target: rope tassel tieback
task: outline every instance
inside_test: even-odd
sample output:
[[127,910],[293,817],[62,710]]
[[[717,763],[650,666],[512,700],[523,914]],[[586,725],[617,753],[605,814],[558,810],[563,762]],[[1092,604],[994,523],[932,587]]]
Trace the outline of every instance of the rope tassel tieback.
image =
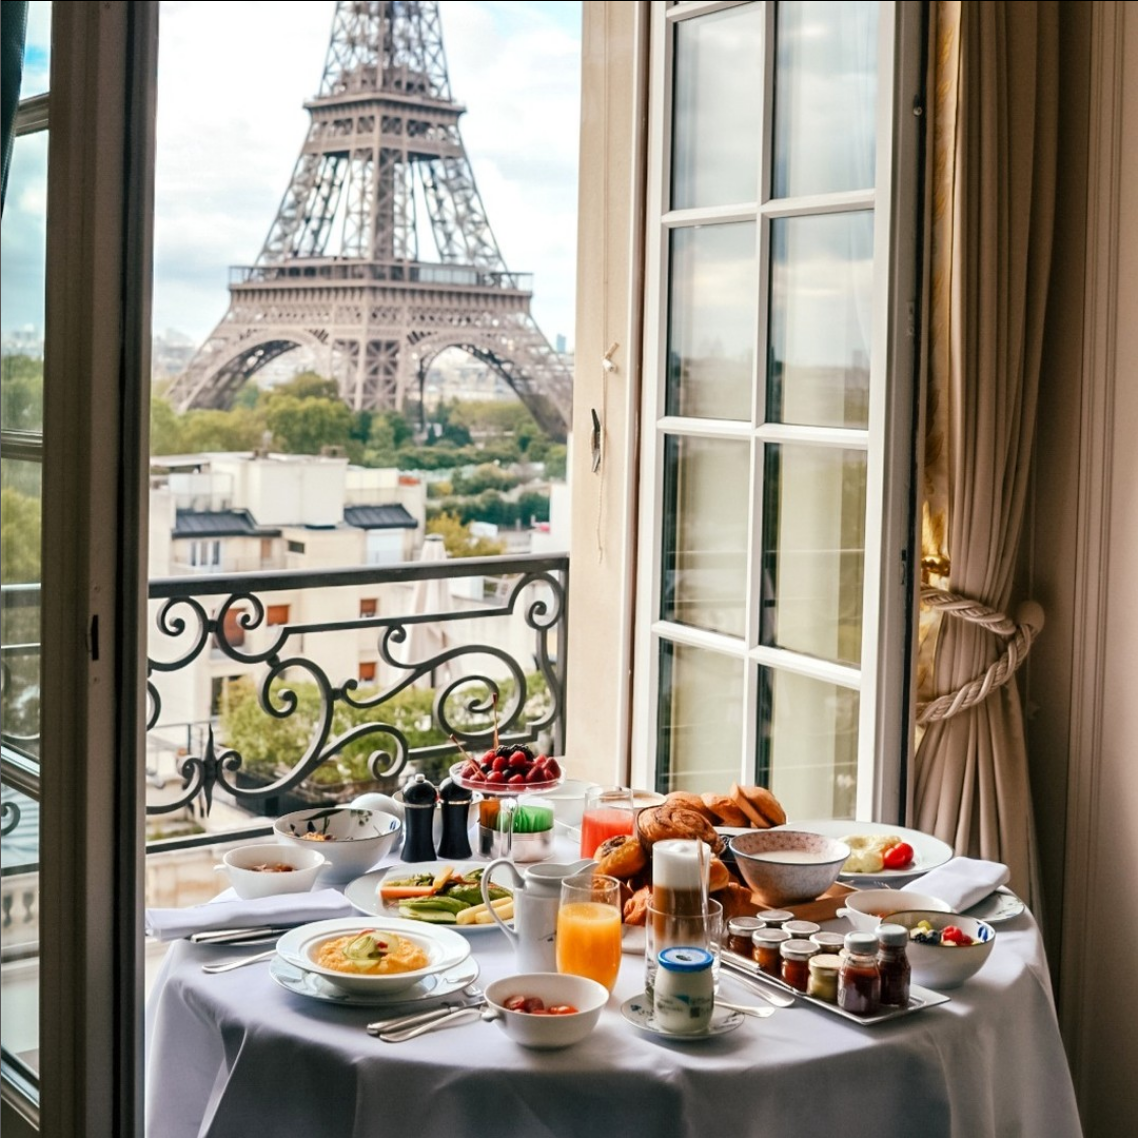
[[1008,682],[1026,658],[1033,642],[1044,626],[1045,618],[1042,607],[1036,601],[1026,601],[1018,607],[1016,622],[994,609],[967,597],[932,587],[923,587],[920,596],[922,604],[982,627],[1008,640],[1003,653],[980,677],[968,682],[955,691],[917,705],[917,725],[923,725],[949,718],[982,702],[994,691]]

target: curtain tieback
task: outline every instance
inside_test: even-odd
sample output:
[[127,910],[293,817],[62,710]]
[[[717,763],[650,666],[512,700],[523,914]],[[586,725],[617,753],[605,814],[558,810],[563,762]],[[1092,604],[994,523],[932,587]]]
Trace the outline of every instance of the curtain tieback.
[[980,703],[994,691],[1008,682],[1026,658],[1033,642],[1043,627],[1045,618],[1042,607],[1035,601],[1023,602],[1017,611],[1017,621],[984,604],[961,595],[929,586],[921,588],[920,601],[925,605],[987,629],[995,634],[1008,639],[1002,655],[981,676],[966,683],[955,691],[917,705],[917,723],[921,725],[949,718]]

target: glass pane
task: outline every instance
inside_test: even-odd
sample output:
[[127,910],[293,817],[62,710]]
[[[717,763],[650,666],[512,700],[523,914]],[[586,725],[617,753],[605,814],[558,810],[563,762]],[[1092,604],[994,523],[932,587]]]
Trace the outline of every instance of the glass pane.
[[6,459],[0,462],[0,641],[3,670],[3,685],[0,700],[0,728],[5,743],[37,756],[39,751],[40,641],[40,592],[41,469],[39,464]]
[[47,92],[49,87],[51,23],[51,0],[31,0],[29,6],[23,70],[21,78],[20,98],[24,99]]
[[738,778],[742,735],[744,662],[697,648],[662,641],[660,648],[657,778],[657,790],[665,793],[675,790],[705,791],[709,788],[727,787]]
[[784,1],[777,5],[773,197],[795,196],[871,188],[875,185],[878,3],[873,0],[844,0],[843,4],[817,0]]
[[672,178],[672,209],[678,209],[757,201],[761,128],[763,40],[761,4],[751,4],[677,22],[675,34]]
[[771,788],[791,818],[810,819],[854,816],[856,804],[859,692],[780,670],[761,668],[759,672],[758,728],[759,734],[757,782]]
[[861,645],[866,485],[866,453],[856,450],[795,445],[770,445],[767,449],[764,477],[764,550],[762,643],[849,665],[860,666]]
[[771,224],[771,265],[767,421],[809,425],[864,428],[868,422],[873,283],[873,213],[865,211],[774,219]]
[[0,1041],[7,1056],[13,1056],[38,1075],[39,1068],[39,805],[34,800],[5,784],[0,789],[0,867],[2,871],[0,895]]
[[47,149],[48,134],[44,131],[15,139],[0,238],[0,400],[0,422],[6,430],[42,430],[42,366],[45,300]]
[[745,442],[668,437],[665,444],[664,492],[664,525],[662,555],[661,618],[741,637],[745,634],[745,602],[747,587],[749,444]]
[[669,297],[667,415],[751,420],[758,277],[754,223],[739,223],[673,230],[670,239],[670,282]]

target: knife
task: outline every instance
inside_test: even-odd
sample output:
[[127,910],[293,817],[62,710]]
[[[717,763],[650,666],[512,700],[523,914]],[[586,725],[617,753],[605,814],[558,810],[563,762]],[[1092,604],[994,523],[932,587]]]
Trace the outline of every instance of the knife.
[[223,945],[230,944],[253,943],[266,939],[275,939],[287,932],[293,926],[263,926],[247,928],[211,930],[193,934],[187,939],[196,944],[214,944]]

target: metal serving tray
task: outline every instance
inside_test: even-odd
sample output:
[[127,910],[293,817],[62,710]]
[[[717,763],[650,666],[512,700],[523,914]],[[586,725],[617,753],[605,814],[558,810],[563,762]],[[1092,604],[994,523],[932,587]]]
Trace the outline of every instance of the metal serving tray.
[[949,996],[912,984],[910,991],[910,1003],[904,1008],[891,1007],[882,1009],[872,1016],[865,1016],[846,1011],[838,1006],[808,995],[760,970],[754,960],[725,949],[720,959],[724,966],[782,991],[810,1005],[864,1027],[870,1027],[895,1020],[949,1002]]

